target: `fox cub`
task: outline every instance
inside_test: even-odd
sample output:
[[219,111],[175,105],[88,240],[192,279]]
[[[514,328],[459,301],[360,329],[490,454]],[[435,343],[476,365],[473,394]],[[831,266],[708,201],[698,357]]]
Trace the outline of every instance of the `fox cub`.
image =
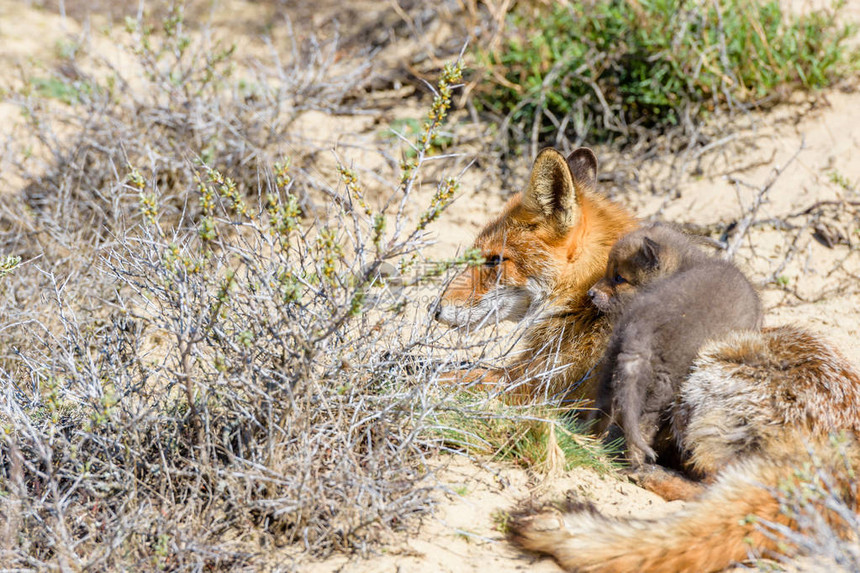
[[606,273],[588,293],[597,308],[608,314],[614,323],[608,349],[601,364],[596,407],[622,428],[627,444],[629,460],[635,468],[657,457],[653,447],[661,425],[667,430],[669,410],[700,349],[707,341],[740,329],[760,329],[762,312],[758,295],[743,273],[731,263],[706,255],[686,235],[665,225],[655,224],[635,231],[621,238],[610,251]]

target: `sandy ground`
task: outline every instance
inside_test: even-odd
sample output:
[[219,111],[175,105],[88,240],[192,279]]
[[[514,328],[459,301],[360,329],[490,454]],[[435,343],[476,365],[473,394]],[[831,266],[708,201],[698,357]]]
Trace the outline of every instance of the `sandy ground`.
[[[860,93],[833,91],[826,94],[824,102],[795,121],[802,104],[764,116],[751,116],[735,138],[702,162],[702,172],[683,174],[674,197],[633,189],[619,198],[644,218],[656,215],[662,220],[703,225],[723,224],[740,219],[776,168],[785,168],[759,208],[758,219],[786,217],[822,201],[860,199]],[[391,571],[409,572],[466,571],[559,571],[553,562],[516,552],[496,527],[498,516],[535,494],[543,498],[563,497],[568,490],[595,503],[602,511],[618,515],[658,516],[678,508],[678,503],[669,504],[614,475],[601,475],[588,469],[576,469],[536,489],[540,481],[523,469],[507,464],[442,457],[435,477],[446,493],[439,493],[437,514],[426,518],[412,534],[393,539],[390,545],[373,551],[369,558],[339,556],[320,562],[303,562],[299,569],[313,573]],[[860,365],[860,296],[846,286],[859,279],[860,267],[856,251],[860,236],[849,237],[851,248],[841,243],[830,249],[814,238],[812,226],[793,234],[765,225],[753,229],[737,256],[756,281],[777,275],[785,288],[764,287],[768,324],[797,323],[813,328],[835,341],[849,358]],[[493,171],[474,166],[464,174],[461,194],[436,227],[436,243],[429,253],[446,257],[467,246],[483,224],[524,183],[528,171],[526,162],[504,182]],[[49,66],[59,41],[82,30],[82,23],[28,3],[0,0],[0,65],[9,70],[18,65]],[[366,150],[382,124],[399,118],[420,116],[422,108],[413,100],[381,112],[379,117],[331,117],[313,111],[298,120],[295,127],[317,145],[334,149],[365,170],[384,169],[385,160]],[[0,136],[13,134],[19,111],[7,103],[0,103]],[[247,14],[245,2],[224,2],[217,17],[228,26],[234,14]],[[817,221],[845,227],[844,214],[823,213]],[[644,165],[641,173],[658,177],[661,165]],[[295,566],[287,556],[281,566],[274,555],[272,571]],[[322,177],[333,169],[333,162],[318,166]],[[6,181],[0,193],[8,193],[15,188]],[[804,143],[795,161],[784,167]],[[751,184],[749,190],[731,178]]]
[[[560,570],[552,561],[518,552],[507,543],[496,525],[506,512],[520,502],[531,497],[535,481],[525,470],[505,464],[491,462],[477,463],[464,458],[453,458],[436,477],[447,493],[441,498],[438,513],[424,521],[418,535],[400,540],[383,554],[369,559],[334,558],[307,565],[301,569],[310,573],[333,571],[364,573],[379,571],[437,571],[441,572],[486,571],[504,572],[525,570],[549,573]],[[540,487],[540,496],[552,499],[563,499],[568,492],[573,492],[579,499],[592,501],[608,514],[617,516],[646,515],[657,517],[680,508],[681,502],[666,503],[660,498],[610,474],[601,474],[585,468],[576,468]]]

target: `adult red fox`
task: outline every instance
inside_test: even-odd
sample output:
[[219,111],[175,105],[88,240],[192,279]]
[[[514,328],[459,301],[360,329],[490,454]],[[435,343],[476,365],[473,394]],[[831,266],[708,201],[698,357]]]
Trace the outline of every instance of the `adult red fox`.
[[[500,216],[483,229],[474,244],[486,260],[482,266],[466,269],[448,286],[436,308],[436,319],[452,326],[479,326],[495,321],[530,321],[531,325],[524,334],[523,349],[508,367],[484,374],[483,383],[498,382],[507,386],[519,383],[518,394],[533,398],[541,395],[558,397],[568,392],[585,379],[605,350],[609,332],[607,319],[598,312],[587,295],[588,290],[603,274],[610,249],[618,238],[637,226],[637,220],[625,209],[596,192],[597,160],[591,149],[579,148],[566,158],[554,149],[545,149],[537,156],[526,190],[510,199]],[[581,397],[593,398],[597,388],[592,375],[576,392]]]

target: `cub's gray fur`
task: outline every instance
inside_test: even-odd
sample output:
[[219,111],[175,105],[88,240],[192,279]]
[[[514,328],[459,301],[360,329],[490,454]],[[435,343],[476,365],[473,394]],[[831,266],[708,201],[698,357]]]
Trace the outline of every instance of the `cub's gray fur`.
[[627,442],[629,460],[635,466],[640,466],[646,459],[655,460],[654,440],[681,383],[687,376],[701,346],[709,340],[735,330],[760,328],[762,313],[758,294],[741,271],[731,263],[707,255],[697,248],[687,236],[667,226],[658,224],[639,229],[625,236],[616,243],[610,253],[606,274],[589,292],[595,306],[613,316],[613,330],[608,349],[601,364],[600,381],[597,408],[609,413],[623,431]]

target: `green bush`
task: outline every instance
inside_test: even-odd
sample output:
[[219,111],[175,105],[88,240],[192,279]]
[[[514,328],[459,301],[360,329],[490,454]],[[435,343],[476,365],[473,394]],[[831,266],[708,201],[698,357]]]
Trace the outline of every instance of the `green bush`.
[[483,106],[540,135],[546,136],[562,128],[580,139],[610,139],[637,126],[658,130],[681,123],[686,116],[697,120],[717,107],[778,101],[793,87],[812,89],[828,86],[856,66],[858,53],[845,47],[857,27],[840,22],[840,5],[801,16],[785,12],[777,1],[764,3],[733,0],[710,2],[659,0],[637,2],[598,0],[555,6],[521,6],[509,16],[506,38],[498,50],[481,55],[489,76],[478,98]]

